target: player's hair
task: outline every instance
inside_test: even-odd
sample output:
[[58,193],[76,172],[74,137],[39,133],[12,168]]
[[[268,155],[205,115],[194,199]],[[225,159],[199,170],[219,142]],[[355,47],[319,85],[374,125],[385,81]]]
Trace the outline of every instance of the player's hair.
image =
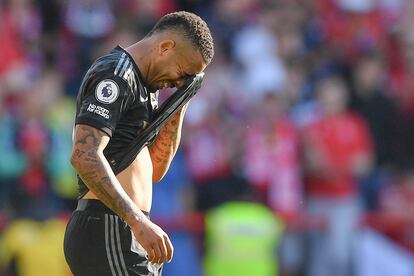
[[165,15],[158,21],[152,29],[147,35],[148,37],[157,32],[166,30],[171,29],[176,29],[184,31],[184,35],[201,54],[203,58],[206,63],[210,63],[214,55],[214,44],[212,36],[210,31],[205,21],[198,16],[192,13],[183,11],[179,11]]

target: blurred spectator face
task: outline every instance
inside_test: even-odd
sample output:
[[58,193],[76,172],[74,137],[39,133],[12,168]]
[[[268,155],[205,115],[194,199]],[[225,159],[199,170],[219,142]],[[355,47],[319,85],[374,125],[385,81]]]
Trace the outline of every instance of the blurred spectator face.
[[306,3],[300,3],[300,1],[294,1],[291,0],[287,1],[281,1],[277,7],[278,13],[278,26],[274,26],[279,30],[283,31],[285,30],[300,29],[303,25],[305,21],[307,12],[306,7]]
[[154,16],[154,18],[157,14],[157,12],[161,3],[160,2],[162,1],[144,1],[141,0],[139,1],[139,5],[141,10],[141,14],[146,15],[144,14],[148,15],[149,14]]
[[300,30],[295,30],[291,30],[285,31],[280,34],[278,38],[278,52],[281,57],[285,58],[294,57],[300,55],[303,51],[304,47],[303,43],[302,34],[298,31]]
[[317,98],[320,105],[321,113],[325,115],[333,115],[338,114],[346,110],[347,104],[347,94],[348,92],[344,82],[340,79],[336,77],[320,81],[317,86]]
[[262,117],[263,117],[270,121],[270,122],[274,122],[281,118],[286,111],[286,105],[282,95],[277,95],[273,93],[269,93],[264,96],[261,103],[260,103],[258,108],[258,112],[261,112]]
[[234,19],[239,18],[245,13],[252,9],[255,5],[257,1],[258,0],[234,0],[230,1],[226,0],[218,0],[216,6],[216,12],[221,15],[222,15],[223,18],[230,19]]
[[294,104],[298,102],[302,96],[302,90],[306,80],[305,71],[306,73],[305,68],[306,65],[302,63],[298,63],[296,64],[292,64],[288,67],[287,74],[284,86],[284,91],[285,95],[291,104]]
[[379,58],[375,57],[368,57],[362,59],[356,67],[355,74],[355,80],[356,88],[358,93],[368,93],[378,88],[382,85],[385,73],[383,67],[383,63]]

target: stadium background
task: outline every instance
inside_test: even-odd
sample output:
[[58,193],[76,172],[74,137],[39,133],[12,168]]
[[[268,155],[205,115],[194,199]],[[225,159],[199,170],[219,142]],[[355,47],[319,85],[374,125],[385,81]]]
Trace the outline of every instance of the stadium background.
[[192,102],[186,116],[182,145],[166,178],[154,188],[152,217],[171,235],[176,251],[174,262],[165,267],[164,275],[324,275],[397,276],[414,275],[414,0],[151,0],[0,0],[0,275],[69,275],[63,260],[62,239],[66,219],[76,203],[76,177],[69,163],[75,97],[84,72],[95,58],[118,45],[127,46],[141,39],[162,14],[178,10],[194,11],[206,20],[212,30],[216,45],[216,56],[208,69],[203,87]]

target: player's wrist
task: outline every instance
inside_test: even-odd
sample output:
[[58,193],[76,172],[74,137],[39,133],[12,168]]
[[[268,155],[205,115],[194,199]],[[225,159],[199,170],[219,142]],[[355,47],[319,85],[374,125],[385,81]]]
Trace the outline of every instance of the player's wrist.
[[129,217],[126,221],[129,226],[133,229],[139,229],[143,224],[147,223],[148,219],[145,215],[141,210],[136,210],[138,211],[134,212],[134,215],[130,216]]

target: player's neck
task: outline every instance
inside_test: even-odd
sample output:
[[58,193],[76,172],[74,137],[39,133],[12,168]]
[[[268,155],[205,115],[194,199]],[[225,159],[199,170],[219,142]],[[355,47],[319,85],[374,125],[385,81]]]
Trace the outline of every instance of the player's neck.
[[149,80],[149,74],[151,67],[151,61],[153,53],[156,50],[147,38],[142,40],[126,48],[125,49],[131,56],[138,67],[142,76],[143,76],[144,80],[147,81]]

